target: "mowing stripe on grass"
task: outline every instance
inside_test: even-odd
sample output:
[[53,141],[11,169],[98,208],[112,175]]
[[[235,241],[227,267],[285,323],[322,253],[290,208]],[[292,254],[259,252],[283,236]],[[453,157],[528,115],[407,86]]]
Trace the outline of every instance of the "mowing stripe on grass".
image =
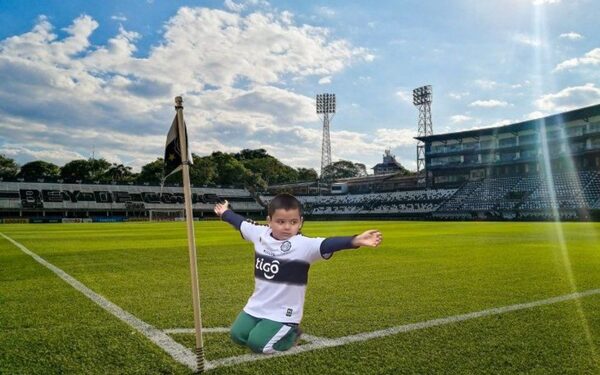
[[138,331],[169,354],[172,358],[193,370],[196,370],[196,358],[195,354],[184,346],[175,341],[164,332],[141,320],[100,295],[96,293],[74,278],[59,268],[55,266],[11,238],[0,232],[0,235],[17,247],[26,254],[30,256],[36,261],[50,270],[74,288],[83,294],[105,310]]
[[230,366],[246,362],[250,362],[272,358],[280,356],[292,355],[325,348],[335,347],[357,342],[361,342],[406,332],[444,325],[455,323],[478,318],[495,315],[547,305],[578,299],[588,296],[600,294],[600,289],[594,289],[576,293],[574,293],[526,303],[518,304],[495,308],[464,314],[398,326],[376,331],[368,332],[331,339],[324,339],[320,338],[312,343],[294,347],[286,352],[279,352],[267,356],[260,354],[249,354],[210,361],[205,368],[211,369],[223,366]]

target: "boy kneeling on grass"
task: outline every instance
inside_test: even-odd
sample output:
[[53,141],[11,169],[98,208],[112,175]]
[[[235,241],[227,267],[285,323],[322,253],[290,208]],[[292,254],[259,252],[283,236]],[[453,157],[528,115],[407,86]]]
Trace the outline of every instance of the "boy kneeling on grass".
[[253,352],[269,354],[290,349],[299,340],[301,333],[299,326],[302,318],[309,267],[313,263],[321,259],[329,259],[336,251],[364,246],[376,247],[382,242],[382,234],[377,230],[369,230],[359,235],[343,237],[315,238],[304,237],[300,232],[303,222],[301,202],[293,196],[288,194],[279,194],[272,199],[268,206],[267,225],[258,225],[231,211],[227,201],[215,205],[214,212],[241,232],[242,238],[254,244],[255,258],[254,266],[255,290],[233,324],[230,332],[232,340],[238,344],[248,346]]

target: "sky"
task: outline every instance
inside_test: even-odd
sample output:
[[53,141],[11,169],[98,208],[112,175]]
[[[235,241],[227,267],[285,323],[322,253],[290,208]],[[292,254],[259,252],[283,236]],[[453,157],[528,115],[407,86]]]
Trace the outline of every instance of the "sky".
[[600,103],[600,7],[597,0],[466,0],[432,1],[415,0],[349,1],[290,1],[238,0],[213,1],[142,0],[89,2],[81,0],[15,1],[0,1],[0,153],[21,163],[42,159],[61,166],[70,160],[94,157],[132,166],[135,171],[163,154],[167,132],[174,115],[174,96],[182,95],[191,151],[202,156],[214,151],[237,152],[245,148],[263,148],[289,166],[320,169],[322,123],[315,111],[315,95],[321,93],[336,93],[337,112],[331,121],[332,161],[343,159],[365,164],[368,170],[381,161],[386,148],[406,167],[415,171],[418,110],[412,103],[412,89],[425,85],[433,85],[432,117],[434,134],[513,123]]

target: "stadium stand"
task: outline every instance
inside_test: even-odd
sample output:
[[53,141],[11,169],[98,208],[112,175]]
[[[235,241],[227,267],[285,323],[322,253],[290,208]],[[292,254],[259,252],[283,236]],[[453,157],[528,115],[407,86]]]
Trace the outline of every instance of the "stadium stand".
[[[141,216],[148,217],[150,211],[181,211],[183,207],[183,192],[181,187],[140,186],[128,185],[70,184],[19,182],[0,182],[0,218],[39,217],[50,217],[75,218],[106,216],[137,217]],[[236,211],[250,215],[263,212],[263,208],[255,201],[247,190],[243,189],[213,188],[192,188],[194,215],[202,217],[206,213],[212,214],[214,203],[226,198]]]
[[[456,192],[456,189],[439,189],[437,190],[422,190],[348,195],[318,196],[298,196],[299,200],[303,203],[305,215],[319,216],[340,215],[379,215],[402,214],[424,214],[432,212],[446,199]],[[262,200],[268,202],[273,196],[262,196]]]
[[454,196],[438,208],[439,213],[484,211],[500,213],[508,211],[517,211],[521,217],[542,218],[551,218],[550,210],[568,210],[559,214],[570,220],[576,218],[575,210],[590,210],[598,208],[597,204],[600,197],[600,173],[593,171],[581,171],[559,173],[547,177],[541,176],[498,178],[490,178],[483,181],[467,182],[458,190]]
[[[454,220],[468,220],[476,218],[540,220],[550,220],[558,216],[564,220],[584,219],[582,212],[600,209],[600,172],[592,170],[558,173],[548,176],[501,177],[466,182],[460,187],[360,194],[332,195],[298,195],[307,216],[322,217],[376,217],[393,216]],[[174,212],[182,210],[183,195],[180,187],[113,185],[96,185],[2,182],[0,186],[0,218],[46,217],[57,218],[80,218],[104,216],[147,217],[149,212]],[[211,216],[214,203],[224,199],[229,200],[233,209],[245,215],[264,215],[263,207],[245,189],[193,188],[194,210],[196,217]],[[259,198],[266,205],[274,195],[264,195]]]

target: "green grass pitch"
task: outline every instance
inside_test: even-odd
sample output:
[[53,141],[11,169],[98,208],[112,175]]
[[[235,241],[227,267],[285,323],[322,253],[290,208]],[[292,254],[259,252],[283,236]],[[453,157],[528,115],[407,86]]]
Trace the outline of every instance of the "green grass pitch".
[[[303,324],[305,334],[332,338],[543,299],[600,288],[600,223],[541,223],[342,221],[338,222],[306,222],[303,233],[310,236],[350,235],[375,227],[385,234],[382,247],[337,252],[332,259],[311,266]],[[600,293],[578,299],[428,328],[326,349],[212,369],[211,374],[358,374],[467,373],[600,374]],[[74,373],[97,374],[188,374],[192,372],[132,328],[108,313],[0,236],[0,374],[57,374]],[[0,225],[1,231],[128,312],[160,329],[193,328],[185,223],[126,223],[112,224]],[[228,327],[253,291],[253,250],[230,225],[215,221],[196,222],[203,322],[205,327]],[[205,350],[208,361],[250,353],[232,343],[226,333],[205,333]],[[193,348],[193,334],[172,334],[174,340]]]

